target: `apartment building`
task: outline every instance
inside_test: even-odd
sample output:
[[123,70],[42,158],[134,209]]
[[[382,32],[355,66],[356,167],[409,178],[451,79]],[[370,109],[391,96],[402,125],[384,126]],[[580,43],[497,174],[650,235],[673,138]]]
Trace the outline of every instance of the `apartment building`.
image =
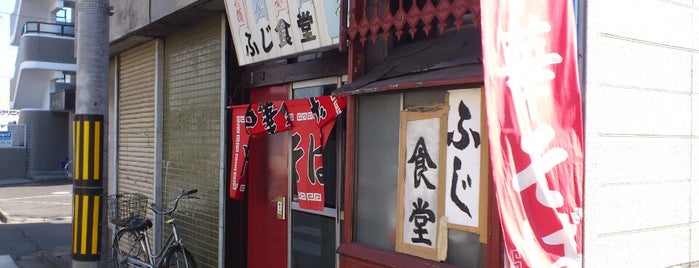
[[40,0],[42,1],[16,0],[11,22],[10,44],[18,47],[14,75],[10,82],[10,109],[21,110],[17,124],[26,125],[26,177],[34,179],[52,179],[65,177],[62,164],[70,159],[71,137],[69,125],[74,107],[76,62],[74,44],[75,38],[74,25],[74,1]]

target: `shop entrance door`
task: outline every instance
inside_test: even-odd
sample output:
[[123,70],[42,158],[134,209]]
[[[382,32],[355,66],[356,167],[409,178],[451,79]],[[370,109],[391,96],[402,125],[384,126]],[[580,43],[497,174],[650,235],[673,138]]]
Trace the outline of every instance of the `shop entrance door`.
[[[289,132],[283,132],[272,135],[262,135],[256,136],[250,140],[250,147],[248,193],[248,209],[247,216],[248,220],[247,255],[248,267],[287,267],[288,263],[288,225],[286,212],[288,207],[288,171],[290,140]],[[283,85],[250,90],[250,103],[256,103],[275,100],[289,100],[289,85]]]
[[[248,200],[247,223],[247,267],[333,268],[337,267],[337,256],[335,252],[340,240],[340,224],[342,173],[343,168],[342,153],[344,130],[344,121],[340,116],[336,121],[334,129],[330,132],[323,150],[324,190],[325,202],[322,210],[307,210],[300,207],[296,184],[292,174],[298,174],[292,164],[292,131],[284,131],[268,135],[257,135],[250,138],[249,167],[247,189]],[[309,98],[327,95],[338,87],[340,78],[333,77],[299,82],[288,85],[267,87],[251,90],[249,102],[254,105],[270,101],[287,100],[291,97],[307,102]]]

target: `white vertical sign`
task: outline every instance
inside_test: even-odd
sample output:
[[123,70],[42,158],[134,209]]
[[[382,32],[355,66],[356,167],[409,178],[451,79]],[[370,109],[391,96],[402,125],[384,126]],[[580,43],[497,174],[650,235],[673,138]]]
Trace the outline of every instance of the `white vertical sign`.
[[483,182],[480,171],[481,167],[481,89],[476,89],[449,90],[449,110],[447,128],[447,142],[446,165],[445,214],[448,219],[448,223],[463,226],[478,227],[479,219],[479,213],[480,187]]
[[439,202],[438,193],[440,179],[438,171],[440,160],[440,117],[422,120],[408,121],[405,136],[405,160],[404,164],[405,172],[403,207],[404,211],[403,222],[403,243],[422,247],[435,248],[437,244],[437,229],[439,213],[438,206]]

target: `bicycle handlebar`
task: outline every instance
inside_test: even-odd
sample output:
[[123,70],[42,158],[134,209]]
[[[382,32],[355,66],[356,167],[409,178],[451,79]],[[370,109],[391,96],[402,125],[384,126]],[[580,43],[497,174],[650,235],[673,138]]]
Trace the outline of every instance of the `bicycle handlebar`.
[[163,215],[169,215],[173,213],[177,208],[179,202],[181,198],[186,197],[190,198],[190,195],[198,192],[198,190],[196,189],[189,190],[181,189],[179,194],[177,198],[174,199],[175,203],[172,209],[165,211],[157,207],[157,205],[153,203],[148,204],[148,208],[155,212],[155,213]]

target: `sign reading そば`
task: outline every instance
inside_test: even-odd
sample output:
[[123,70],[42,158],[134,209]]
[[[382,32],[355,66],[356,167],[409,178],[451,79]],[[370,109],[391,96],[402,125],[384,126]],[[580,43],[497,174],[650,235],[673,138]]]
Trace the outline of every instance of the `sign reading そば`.
[[266,60],[279,58],[335,45],[339,43],[339,1],[335,0],[224,0],[239,65],[245,65]]

